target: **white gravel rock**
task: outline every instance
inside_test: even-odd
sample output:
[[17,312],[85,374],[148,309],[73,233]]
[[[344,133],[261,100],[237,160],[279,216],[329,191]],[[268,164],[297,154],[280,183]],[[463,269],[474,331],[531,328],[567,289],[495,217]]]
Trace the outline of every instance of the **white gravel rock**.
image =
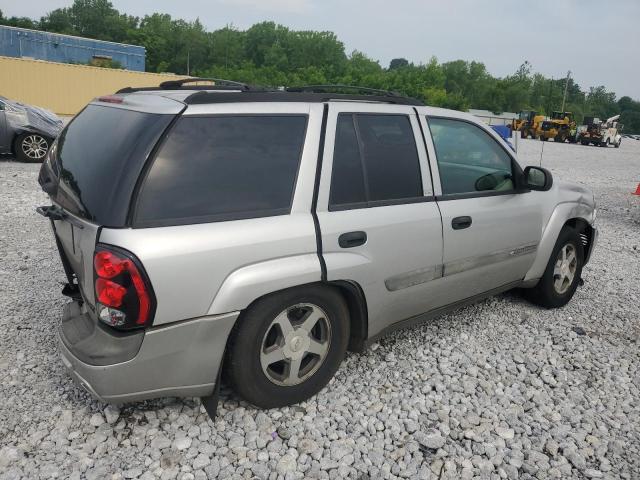
[[112,405],[108,405],[104,410],[103,412],[107,423],[111,425],[115,424],[119,418],[120,414],[120,411],[118,407]]
[[101,425],[105,423],[104,417],[103,417],[101,413],[94,413],[89,420],[89,424],[95,427],[99,427]]

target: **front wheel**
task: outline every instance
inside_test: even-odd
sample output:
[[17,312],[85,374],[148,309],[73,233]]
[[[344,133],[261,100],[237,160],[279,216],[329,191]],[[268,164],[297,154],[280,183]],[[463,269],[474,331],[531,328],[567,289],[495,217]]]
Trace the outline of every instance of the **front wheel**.
[[579,235],[573,228],[565,226],[561,231],[550,257],[544,273],[538,284],[534,288],[525,291],[527,298],[534,303],[546,308],[558,308],[567,304],[573,296],[580,281],[584,259],[583,248]]
[[250,403],[263,408],[276,408],[298,403],[315,395],[329,382],[337,370],[345,354],[349,336],[349,315],[346,303],[338,291],[330,287],[318,286],[309,286],[282,291],[260,299],[244,312],[231,335],[225,372],[235,392]]
[[23,162],[38,163],[43,161],[47,153],[51,143],[49,139],[42,135],[34,133],[26,133],[18,136],[15,141],[15,152],[17,160]]
[[619,148],[621,144],[621,140],[620,140],[615,144],[615,148]]

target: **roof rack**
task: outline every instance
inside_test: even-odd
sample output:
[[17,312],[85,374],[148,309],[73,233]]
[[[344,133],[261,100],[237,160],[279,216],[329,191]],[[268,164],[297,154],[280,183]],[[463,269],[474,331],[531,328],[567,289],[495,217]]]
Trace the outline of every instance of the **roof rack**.
[[230,80],[214,78],[207,78],[192,77],[188,78],[175,80],[170,80],[160,83],[159,87],[162,89],[174,89],[182,87],[185,83],[193,83],[201,81],[210,81],[215,83],[210,87],[221,86],[228,86],[237,87],[242,90],[249,90],[252,88],[250,86],[244,83]]
[[[271,91],[263,87],[254,86],[239,82],[225,79],[209,78],[190,77],[181,79],[163,81],[159,86],[145,87],[125,87],[115,92],[118,94],[150,91],[171,90],[191,90],[214,91]],[[192,83],[199,82],[206,81],[215,82],[215,85],[186,85]]]
[[[147,91],[180,90],[196,91],[187,97],[184,102],[188,104],[263,102],[309,102],[322,103],[330,101],[351,101],[384,103],[401,105],[420,106],[424,105],[421,101],[414,98],[403,96],[396,92],[372,88],[340,84],[330,85],[313,85],[299,86],[275,89],[258,86],[253,86],[235,81],[223,79],[190,77],[182,79],[170,80],[163,82],[157,87],[126,87],[115,92],[119,94]],[[201,81],[214,81],[216,85],[187,85]],[[350,91],[354,94],[345,93]]]
[[310,85],[290,87],[286,88],[285,91],[290,92],[328,93],[338,91],[352,91],[382,96],[398,97],[402,97],[402,95],[393,91],[357,86],[341,84],[326,84],[322,85]]
[[255,102],[307,102],[322,103],[332,101],[345,101],[385,103],[390,104],[416,106],[425,106],[420,100],[408,97],[388,95],[362,94],[358,95],[334,93],[304,92],[281,90],[268,90],[262,91],[250,90],[239,92],[201,91],[193,93],[183,101],[188,104],[236,103]]

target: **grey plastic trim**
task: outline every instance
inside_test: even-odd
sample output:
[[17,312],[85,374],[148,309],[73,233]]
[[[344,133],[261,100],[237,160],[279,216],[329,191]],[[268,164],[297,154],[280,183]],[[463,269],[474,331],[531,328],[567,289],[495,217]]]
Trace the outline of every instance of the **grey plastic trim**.
[[443,265],[438,265],[423,268],[407,272],[391,277],[385,280],[385,285],[388,291],[395,291],[421,284],[443,277],[453,275],[484,266],[508,260],[508,259],[524,255],[535,253],[537,249],[537,243],[518,246],[513,248],[504,249],[484,255],[467,258],[446,263]]
[[443,265],[437,265],[435,266],[422,268],[391,277],[385,280],[385,285],[388,291],[395,291],[421,284],[422,284],[443,276]]
[[535,253],[537,249],[537,243],[530,244],[518,246],[514,248],[503,249],[485,255],[467,258],[446,263],[444,267],[444,276],[448,276],[488,265],[501,262],[518,256]]

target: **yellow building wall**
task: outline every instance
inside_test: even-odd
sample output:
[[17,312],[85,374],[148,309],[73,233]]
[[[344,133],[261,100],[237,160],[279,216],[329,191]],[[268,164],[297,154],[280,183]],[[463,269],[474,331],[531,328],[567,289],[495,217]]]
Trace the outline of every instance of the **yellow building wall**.
[[59,63],[28,59],[0,56],[0,96],[48,109],[59,115],[76,115],[89,101],[98,96],[115,93],[119,89],[129,86],[133,87],[156,86],[166,80],[173,80],[186,77],[169,74],[160,74]]

